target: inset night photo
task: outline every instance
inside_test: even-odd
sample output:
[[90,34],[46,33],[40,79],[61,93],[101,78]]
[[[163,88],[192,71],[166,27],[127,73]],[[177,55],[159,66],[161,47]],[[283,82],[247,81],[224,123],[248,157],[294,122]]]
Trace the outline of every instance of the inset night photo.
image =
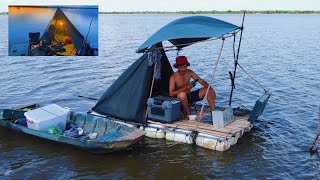
[[9,6],[9,55],[12,56],[98,56],[98,6]]

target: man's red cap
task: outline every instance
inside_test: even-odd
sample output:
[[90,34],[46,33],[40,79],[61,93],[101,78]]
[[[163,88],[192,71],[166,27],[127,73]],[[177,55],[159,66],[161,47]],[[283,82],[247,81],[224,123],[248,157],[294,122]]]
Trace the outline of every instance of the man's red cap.
[[190,66],[190,64],[185,56],[179,56],[176,58],[176,62],[173,66],[176,68],[178,68],[178,65],[183,64],[187,64],[185,65]]

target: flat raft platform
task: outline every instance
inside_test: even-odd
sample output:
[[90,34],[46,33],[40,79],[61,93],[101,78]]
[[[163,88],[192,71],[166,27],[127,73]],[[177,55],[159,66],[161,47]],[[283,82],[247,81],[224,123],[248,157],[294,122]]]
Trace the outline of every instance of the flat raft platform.
[[228,150],[231,146],[236,144],[239,138],[241,138],[245,132],[249,132],[253,125],[248,121],[249,116],[247,115],[245,116],[235,116],[235,121],[232,122],[224,127],[218,127],[214,125],[192,121],[177,121],[171,124],[166,123],[162,123],[148,120],[148,126],[139,128],[146,132],[147,137],[160,139],[163,138],[174,141],[181,142],[189,144],[195,144],[202,147],[214,150],[220,151],[224,151]]
[[[170,140],[191,144],[195,144],[202,147],[214,150],[220,151],[224,151],[228,150],[231,146],[236,144],[241,137],[242,137],[244,133],[250,131],[253,126],[253,122],[261,115],[271,95],[266,93],[257,100],[252,110],[244,108],[233,108],[233,112],[235,120],[224,127],[218,127],[214,125],[205,123],[190,121],[177,121],[171,124],[165,123],[156,122],[149,120],[147,122],[147,126],[143,126],[139,127],[146,132],[146,136],[152,138],[157,138],[159,139],[164,138]],[[201,106],[196,106],[192,109],[190,109],[190,114],[198,114]],[[203,110],[204,110],[204,114],[210,114],[210,108],[205,106]]]

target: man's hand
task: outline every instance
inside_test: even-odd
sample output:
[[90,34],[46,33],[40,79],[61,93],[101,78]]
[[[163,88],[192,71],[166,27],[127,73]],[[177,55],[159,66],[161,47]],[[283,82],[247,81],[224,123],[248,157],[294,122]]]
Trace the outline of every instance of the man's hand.
[[193,86],[189,83],[185,88],[185,91],[183,91],[187,93],[191,91],[192,87]]
[[199,83],[204,87],[208,87],[209,85],[209,84],[198,76],[195,72],[191,71],[192,74],[191,75],[192,78],[196,80],[198,80]]

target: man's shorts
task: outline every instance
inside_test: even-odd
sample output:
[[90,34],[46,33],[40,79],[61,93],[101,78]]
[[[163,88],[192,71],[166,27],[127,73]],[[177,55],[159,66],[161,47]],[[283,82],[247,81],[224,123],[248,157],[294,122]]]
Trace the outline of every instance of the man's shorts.
[[187,93],[188,104],[191,104],[198,101],[203,100],[199,97],[199,93],[200,89],[193,91],[189,93]]

